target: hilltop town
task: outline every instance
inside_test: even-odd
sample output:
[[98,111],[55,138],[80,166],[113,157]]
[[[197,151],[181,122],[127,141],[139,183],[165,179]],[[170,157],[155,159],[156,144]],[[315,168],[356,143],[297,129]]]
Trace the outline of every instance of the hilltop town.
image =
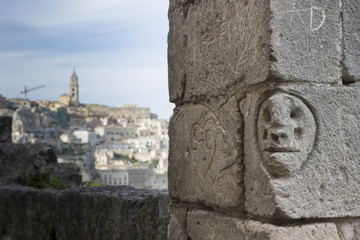
[[74,71],[70,79],[69,94],[62,94],[57,101],[30,101],[26,99],[6,99],[0,96],[0,116],[12,116],[12,143],[48,143],[56,150],[58,163],[73,163],[77,165],[80,171],[83,182],[110,185],[126,185],[140,188],[163,189],[167,188],[168,144],[168,120],[158,119],[157,115],[150,112],[150,108],[142,108],[135,105],[128,105],[113,107],[95,104],[84,104],[79,102],[79,86],[78,77]]

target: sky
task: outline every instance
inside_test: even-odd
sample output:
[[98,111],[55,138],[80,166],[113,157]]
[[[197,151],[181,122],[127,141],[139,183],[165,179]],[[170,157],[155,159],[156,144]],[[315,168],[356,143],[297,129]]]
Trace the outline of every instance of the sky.
[[57,100],[61,94],[69,93],[70,77],[74,69],[79,78],[79,98],[81,103],[94,103],[112,106],[131,104],[136,104],[140,107],[150,107],[152,113],[158,114],[159,118],[167,118],[171,116],[174,104],[169,103],[168,91],[167,66],[168,0],[1,0],[0,8],[0,94],[7,98],[24,97],[20,93],[25,87],[30,88],[45,85],[47,87],[29,92],[27,96],[29,100]]

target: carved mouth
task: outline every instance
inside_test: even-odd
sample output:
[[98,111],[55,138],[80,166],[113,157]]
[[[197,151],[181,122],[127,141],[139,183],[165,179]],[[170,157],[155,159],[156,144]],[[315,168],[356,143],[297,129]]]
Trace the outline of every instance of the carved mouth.
[[288,153],[296,152],[300,152],[300,150],[298,149],[286,147],[276,147],[272,146],[270,147],[265,149],[264,151],[267,152],[273,153],[282,152],[286,153],[290,152]]

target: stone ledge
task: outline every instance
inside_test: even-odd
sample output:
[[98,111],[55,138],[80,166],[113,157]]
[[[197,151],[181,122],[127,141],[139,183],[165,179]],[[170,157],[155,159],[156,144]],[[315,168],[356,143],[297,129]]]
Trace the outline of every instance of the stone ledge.
[[229,216],[213,211],[197,209],[192,207],[180,204],[170,204],[169,208],[170,216],[170,221],[168,229],[168,240],[186,240],[190,239],[194,240],[215,239],[257,240],[270,240],[274,239],[279,240],[294,240],[325,239],[348,240],[360,239],[360,234],[359,230],[360,224],[360,218],[339,218],[317,219],[304,219],[294,222],[288,220],[281,222],[265,222],[260,219],[253,219],[250,217],[237,217]]
[[37,190],[31,187],[17,186],[2,186],[0,190],[0,239],[8,237],[10,239],[53,239],[96,239],[166,239],[167,231],[167,226],[169,222],[168,207],[170,200],[166,191],[148,190],[136,190],[130,187],[91,187],[71,188],[60,191],[54,190]]
[[226,216],[212,212],[200,210],[192,210],[188,212],[187,219],[187,233],[192,240],[212,239],[245,240],[249,239],[256,240],[287,240],[291,239],[302,240],[316,240],[320,239],[335,240],[339,240],[336,225],[333,223],[327,222],[307,224],[280,226],[275,225],[252,220],[248,220]]

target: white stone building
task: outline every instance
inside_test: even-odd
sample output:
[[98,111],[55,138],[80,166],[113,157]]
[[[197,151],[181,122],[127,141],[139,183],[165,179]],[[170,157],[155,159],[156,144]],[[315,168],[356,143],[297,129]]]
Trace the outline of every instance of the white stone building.
[[80,139],[80,142],[83,143],[88,143],[92,145],[95,145],[97,141],[96,133],[94,132],[89,131],[85,130],[74,130],[72,134],[76,137],[74,138]]
[[168,184],[167,180],[167,176],[164,174],[157,174],[153,169],[152,164],[139,163],[132,165],[117,166],[110,165],[97,170],[101,176],[101,180],[103,184],[110,185],[125,185],[130,186],[141,189],[145,188],[158,189],[166,189]]

